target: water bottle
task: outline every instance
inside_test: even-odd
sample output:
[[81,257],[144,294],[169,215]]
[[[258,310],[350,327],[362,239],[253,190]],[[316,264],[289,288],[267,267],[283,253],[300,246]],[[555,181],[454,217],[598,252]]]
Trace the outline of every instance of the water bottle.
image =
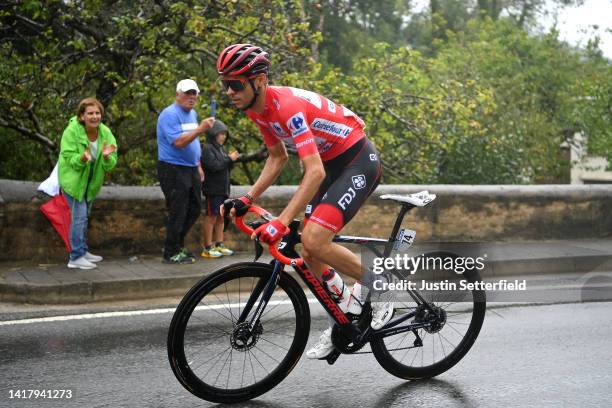
[[323,273],[322,277],[327,289],[330,294],[332,298],[339,306],[341,310],[345,313],[347,312],[348,301],[350,296],[349,288],[347,288],[339,274],[337,274],[334,270],[330,268]]
[[359,282],[355,282],[352,289],[351,293],[349,297],[347,309],[349,313],[356,315],[361,314],[362,309],[361,294],[362,290],[362,286]]

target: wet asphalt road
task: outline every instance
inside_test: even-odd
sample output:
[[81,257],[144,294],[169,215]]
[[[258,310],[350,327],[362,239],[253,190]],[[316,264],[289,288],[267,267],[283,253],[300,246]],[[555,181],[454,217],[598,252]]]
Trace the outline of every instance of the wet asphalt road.
[[[482,331],[474,347],[458,365],[435,379],[421,382],[407,382],[394,377],[379,367],[372,355],[342,356],[334,366],[302,358],[291,374],[276,388],[253,401],[239,406],[271,407],[504,407],[610,406],[612,402],[612,320],[612,302],[492,308],[488,310]],[[193,396],[178,383],[169,367],[166,350],[166,338],[171,313],[114,317],[0,326],[0,407],[56,407],[67,406],[90,407],[178,407],[215,406]],[[10,389],[63,389],[73,391],[71,400],[40,400],[9,399]],[[326,325],[326,318],[312,304],[313,321],[309,345],[313,343]]]

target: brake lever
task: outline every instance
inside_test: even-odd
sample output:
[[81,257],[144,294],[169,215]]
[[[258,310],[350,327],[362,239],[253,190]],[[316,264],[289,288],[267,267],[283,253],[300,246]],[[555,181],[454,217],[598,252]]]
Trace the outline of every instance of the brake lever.
[[229,217],[230,212],[233,207],[233,201],[230,199],[226,199],[223,204],[224,208],[224,224],[223,231],[227,231],[226,230],[230,222],[230,215]]
[[261,256],[263,253],[264,249],[262,245],[260,244],[259,240],[254,240],[255,251],[255,255],[254,262],[258,261],[258,260]]
[[[254,262],[256,261],[262,256],[264,249],[260,242],[257,236],[255,240],[253,240],[255,248],[255,255]],[[261,221],[257,220],[249,223],[247,224],[254,230],[255,230],[260,226],[265,224],[266,223]]]

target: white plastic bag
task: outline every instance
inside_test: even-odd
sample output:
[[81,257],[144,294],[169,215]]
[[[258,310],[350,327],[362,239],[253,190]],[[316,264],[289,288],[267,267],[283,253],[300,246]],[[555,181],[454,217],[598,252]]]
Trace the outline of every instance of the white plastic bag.
[[60,189],[58,171],[58,164],[56,164],[49,177],[38,186],[38,191],[42,191],[51,196],[55,196],[59,193]]

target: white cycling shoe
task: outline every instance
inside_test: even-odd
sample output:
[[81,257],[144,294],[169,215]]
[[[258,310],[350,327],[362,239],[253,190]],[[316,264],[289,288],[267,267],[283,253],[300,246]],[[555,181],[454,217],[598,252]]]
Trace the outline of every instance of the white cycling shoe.
[[374,330],[378,330],[385,326],[389,322],[393,315],[394,309],[394,302],[378,302],[372,303],[372,318],[370,326]]
[[[389,322],[393,315],[394,309],[394,302],[377,302],[372,304],[372,318],[371,325],[372,329],[377,330],[383,327]],[[320,334],[319,342],[316,344],[306,352],[306,357],[310,359],[323,359],[333,352],[335,348],[332,342],[331,336],[332,332],[332,328],[330,327]]]
[[306,357],[310,359],[323,359],[333,352],[334,348],[331,338],[332,330],[331,327],[323,331],[319,339],[319,342],[306,352]]

